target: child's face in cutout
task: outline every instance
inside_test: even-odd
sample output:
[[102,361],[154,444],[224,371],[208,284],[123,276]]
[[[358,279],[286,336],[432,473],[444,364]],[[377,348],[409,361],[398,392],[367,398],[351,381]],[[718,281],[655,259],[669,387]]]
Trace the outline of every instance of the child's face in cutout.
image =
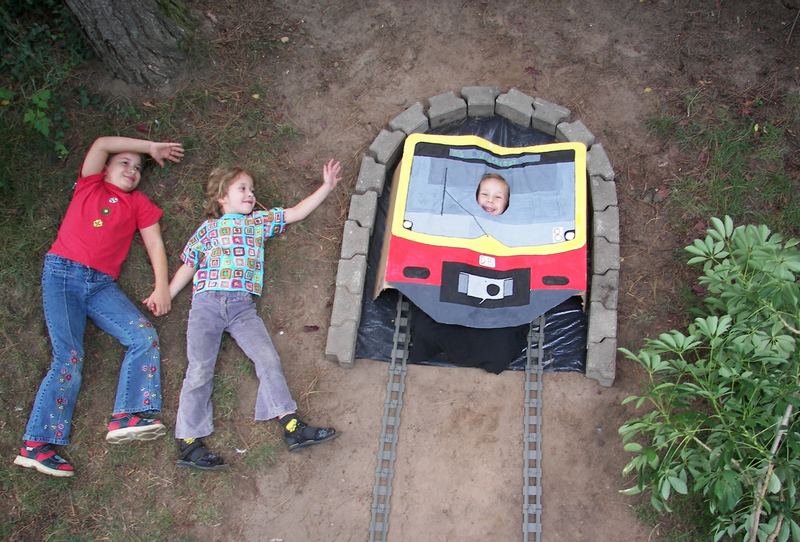
[[507,209],[509,200],[509,189],[507,183],[497,178],[490,177],[482,180],[479,186],[477,197],[477,204],[486,212],[495,216],[500,215]]
[[106,174],[105,181],[125,192],[131,192],[136,189],[141,180],[142,164],[142,158],[138,153],[130,152],[124,152],[113,155],[106,165]]
[[224,197],[218,200],[222,208],[224,214],[228,214],[233,213],[246,215],[252,213],[256,203],[256,199],[254,193],[254,186],[253,179],[245,173],[239,173],[230,184]]

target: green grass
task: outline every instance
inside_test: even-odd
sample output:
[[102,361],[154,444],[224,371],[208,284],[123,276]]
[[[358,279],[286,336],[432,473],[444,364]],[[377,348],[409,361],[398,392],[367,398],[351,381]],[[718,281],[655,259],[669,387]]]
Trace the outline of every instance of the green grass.
[[214,390],[212,396],[212,400],[214,404],[215,416],[223,420],[230,420],[235,414],[238,401],[239,376],[226,367],[221,367],[218,365],[214,380]]
[[[293,204],[292,187],[273,177],[287,144],[299,135],[291,121],[276,113],[269,101],[266,83],[252,79],[245,88],[223,75],[163,99],[100,98],[69,73],[59,73],[57,106],[50,110],[53,115],[62,115],[69,155],[59,158],[51,140],[25,126],[21,108],[0,103],[0,287],[0,350],[4,368],[0,373],[0,443],[8,455],[0,464],[0,489],[5,497],[0,505],[0,540],[192,540],[188,524],[219,524],[241,485],[241,475],[268,470],[285,450],[273,423],[252,423],[252,405],[240,409],[241,381],[256,382],[252,364],[230,340],[220,357],[214,393],[216,430],[208,444],[231,464],[227,473],[198,473],[175,468],[177,448],[172,438],[138,445],[111,447],[104,442],[104,425],[112,407],[122,349],[114,340],[90,326],[85,340],[86,362],[83,385],[75,414],[72,441],[64,453],[72,459],[78,472],[73,479],[54,479],[12,465],[13,454],[20,441],[38,385],[49,364],[50,347],[42,315],[40,281],[43,256],[52,243],[71,196],[71,190],[84,153],[96,136],[111,135],[182,141],[186,150],[185,162],[162,169],[152,165],[144,172],[142,190],[166,211],[161,224],[172,270],[187,238],[203,220],[204,186],[207,174],[215,165],[238,164],[256,173],[258,199],[272,205]],[[185,365],[185,319],[155,319],[162,342],[162,385],[165,397],[164,419],[171,429]],[[145,250],[135,241],[119,282],[134,302],[145,297],[152,290],[152,271]],[[18,87],[0,71],[0,89]],[[186,292],[179,302],[189,305]]]
[[254,366],[253,362],[244,356],[241,356],[236,359],[235,369],[238,374],[238,378],[250,378],[255,379],[256,375]]
[[796,93],[785,96],[783,102],[748,116],[733,113],[727,106],[708,104],[700,92],[689,92],[685,99],[686,115],[662,115],[648,120],[648,126],[656,134],[677,144],[682,154],[680,175],[671,183],[670,205],[677,209],[676,223],[690,224],[689,218],[706,219],[711,216],[729,215],[738,223],[764,223],[776,231],[792,234],[800,233],[800,194],[797,189],[797,167],[791,160],[792,147],[787,126],[797,125],[800,99]]
[[254,470],[273,465],[277,460],[278,452],[283,448],[278,446],[273,442],[262,442],[249,451],[244,458],[244,463],[249,469]]
[[703,505],[698,499],[694,500],[681,496],[672,500],[673,514],[660,514],[647,503],[641,503],[634,506],[634,514],[641,523],[652,528],[652,540],[662,542],[708,542],[705,538],[705,522],[709,522],[710,518],[696,512]]
[[290,138],[294,138],[298,137],[298,133],[296,128],[292,124],[287,122],[285,122],[276,124],[276,133],[279,137]]

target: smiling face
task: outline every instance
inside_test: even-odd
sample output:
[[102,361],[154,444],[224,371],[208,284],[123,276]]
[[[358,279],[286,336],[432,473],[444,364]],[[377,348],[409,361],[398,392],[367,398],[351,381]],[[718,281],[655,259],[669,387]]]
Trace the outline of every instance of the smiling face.
[[124,152],[113,155],[106,164],[106,174],[105,181],[125,192],[131,192],[137,187],[141,179],[142,165],[142,158],[138,153],[130,152]]
[[476,196],[477,204],[486,212],[495,216],[500,215],[507,209],[509,201],[509,188],[507,183],[499,177],[485,177],[479,184]]
[[246,215],[251,213],[255,207],[256,201],[254,193],[254,185],[252,177],[245,173],[240,173],[231,181],[223,198],[218,200],[224,214],[228,214],[233,213]]

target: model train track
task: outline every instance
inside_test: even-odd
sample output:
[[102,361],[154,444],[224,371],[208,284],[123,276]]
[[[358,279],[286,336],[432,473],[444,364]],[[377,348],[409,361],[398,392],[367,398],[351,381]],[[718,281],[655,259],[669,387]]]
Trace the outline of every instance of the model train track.
[[375,485],[373,491],[369,537],[370,542],[380,541],[385,542],[388,532],[391,496],[399,428],[407,368],[408,348],[410,341],[410,303],[399,293],[398,297],[392,353],[389,365],[389,371],[383,415],[381,433],[375,472]]
[[[410,305],[402,294],[398,295],[392,353],[389,366],[380,440],[378,449],[369,533],[369,542],[386,542],[388,534],[391,499],[399,427],[407,369],[408,350],[410,343]],[[543,314],[531,323],[528,335],[524,391],[523,428],[523,542],[539,542],[541,538],[541,480],[542,470],[541,466],[542,380],[542,368],[545,318]]]
[[541,538],[542,487],[541,482],[542,469],[541,462],[542,386],[544,333],[545,319],[543,315],[532,322],[529,330],[525,376],[525,392],[523,417],[523,542],[539,542]]

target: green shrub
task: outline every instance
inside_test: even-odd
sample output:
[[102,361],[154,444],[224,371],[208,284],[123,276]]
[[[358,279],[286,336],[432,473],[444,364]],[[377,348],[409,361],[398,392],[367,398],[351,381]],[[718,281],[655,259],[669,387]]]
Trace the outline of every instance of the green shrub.
[[20,123],[50,143],[51,148],[60,159],[69,153],[65,143],[65,130],[70,126],[65,116],[63,88],[75,68],[92,54],[83,37],[80,26],[63,1],[57,0],[0,1],[0,64],[0,120],[11,127]]
[[686,334],[674,330],[647,341],[638,354],[621,348],[622,353],[645,369],[649,380],[642,395],[627,397],[623,403],[635,402],[637,409],[647,404],[650,411],[620,427],[625,450],[635,454],[623,472],[636,474],[636,485],[622,492],[628,495],[649,492],[651,505],[658,511],[670,511],[669,500],[675,493],[699,496],[715,520],[709,527],[709,539],[768,540],[800,540],[800,501],[796,492],[800,481],[800,427],[795,414],[800,406],[800,355],[796,346],[800,328],[800,285],[796,279],[800,268],[800,241],[771,232],[766,226],[734,226],[731,217],[713,218],[707,237],[688,246],[689,264],[703,265],[699,284],[707,293],[702,316],[695,319]]

